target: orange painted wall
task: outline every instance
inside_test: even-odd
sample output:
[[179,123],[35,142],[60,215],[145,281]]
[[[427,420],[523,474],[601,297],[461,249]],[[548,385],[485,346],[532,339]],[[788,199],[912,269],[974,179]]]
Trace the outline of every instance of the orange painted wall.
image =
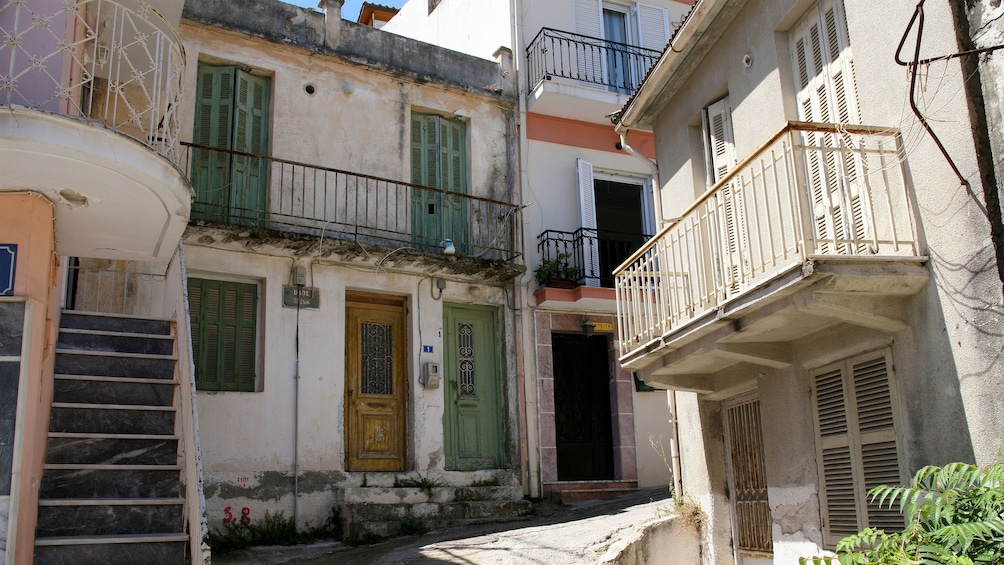
[[53,204],[37,193],[23,192],[0,192],[0,243],[16,243],[18,247],[14,292],[15,296],[26,297],[31,308],[31,342],[28,363],[30,377],[27,389],[20,392],[28,401],[25,420],[16,424],[23,427],[23,445],[20,484],[12,485],[12,493],[16,490],[18,494],[18,512],[15,540],[15,563],[31,563],[34,550],[34,534],[37,517],[38,490],[44,461],[47,432],[52,395],[54,350],[59,310],[56,275],[58,258],[55,253],[55,218]]
[[[548,142],[564,145],[627,154],[616,147],[620,139],[611,125],[596,124],[550,116],[527,113],[527,137],[532,140]],[[655,158],[653,135],[647,132],[629,131],[628,142],[632,147],[651,159]]]

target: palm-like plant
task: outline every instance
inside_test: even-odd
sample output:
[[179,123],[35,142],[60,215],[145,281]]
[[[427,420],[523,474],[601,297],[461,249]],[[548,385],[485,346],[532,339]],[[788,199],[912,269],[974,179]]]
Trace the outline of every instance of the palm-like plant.
[[[840,565],[968,565],[1004,563],[1004,462],[985,468],[963,463],[953,463],[945,466],[927,466],[917,472],[908,487],[877,486],[868,492],[872,500],[890,508],[897,504],[907,518],[907,524],[902,532],[888,533],[882,530],[869,528],[841,540],[836,547]],[[831,563],[831,558],[801,558],[801,563]]]

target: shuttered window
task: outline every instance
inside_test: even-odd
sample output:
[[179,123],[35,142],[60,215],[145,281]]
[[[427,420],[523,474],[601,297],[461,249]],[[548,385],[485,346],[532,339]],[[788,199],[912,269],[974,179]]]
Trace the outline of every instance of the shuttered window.
[[452,240],[462,254],[467,252],[470,238],[468,224],[467,199],[452,194],[467,195],[468,189],[466,123],[441,116],[413,112],[411,119],[411,183],[439,189],[446,192],[414,190],[412,196],[412,226],[415,243],[420,246],[439,249],[443,240]]
[[198,390],[254,392],[256,383],[258,286],[254,284],[204,279],[189,278],[188,286],[193,352],[196,368],[196,385]]
[[819,466],[820,496],[825,546],[832,549],[842,537],[856,533],[867,526],[890,531],[900,531],[904,524],[902,516],[896,509],[882,508],[868,499],[866,492],[877,485],[901,485],[903,475],[897,440],[897,404],[890,351],[885,350],[859,356],[815,370],[810,373],[812,389],[816,431],[817,462]]
[[[200,64],[198,70],[197,95],[193,139],[195,144],[256,155],[268,155],[270,81],[268,77],[254,75],[230,66],[216,66]],[[192,156],[192,183],[197,195],[192,216],[207,220],[250,224],[264,217],[267,191],[268,165],[266,160],[223,152],[195,149]]]

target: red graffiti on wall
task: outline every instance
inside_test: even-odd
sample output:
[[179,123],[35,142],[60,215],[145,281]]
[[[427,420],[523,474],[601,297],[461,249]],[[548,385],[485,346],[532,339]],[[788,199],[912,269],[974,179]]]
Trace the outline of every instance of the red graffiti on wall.
[[[244,526],[250,526],[251,522],[250,515],[250,507],[243,507],[241,510],[241,516],[238,522]],[[223,524],[236,524],[238,520],[232,513],[232,507],[229,506],[224,509],[225,516],[223,520]]]

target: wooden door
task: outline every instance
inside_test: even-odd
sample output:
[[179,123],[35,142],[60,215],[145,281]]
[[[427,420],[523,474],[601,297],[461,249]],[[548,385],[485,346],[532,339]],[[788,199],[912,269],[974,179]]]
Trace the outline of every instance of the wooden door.
[[446,307],[444,315],[447,334],[445,346],[445,393],[447,401],[444,418],[444,434],[447,470],[469,470],[499,468],[502,463],[500,384],[494,309],[451,305]]
[[401,298],[357,293],[346,293],[346,372],[345,423],[346,467],[347,471],[405,471],[407,398],[405,325],[404,302]]

